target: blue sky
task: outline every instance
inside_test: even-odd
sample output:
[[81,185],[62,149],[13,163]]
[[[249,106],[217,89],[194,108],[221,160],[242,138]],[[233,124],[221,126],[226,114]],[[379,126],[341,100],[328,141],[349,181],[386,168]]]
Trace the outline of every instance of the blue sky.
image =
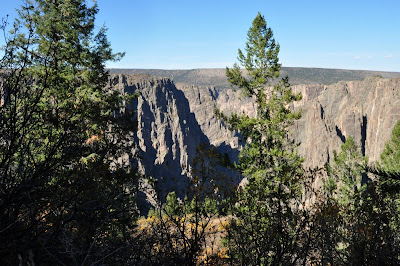
[[[128,68],[152,68],[175,69],[210,68],[231,66],[236,61],[237,49],[244,47],[247,31],[258,11],[265,16],[268,26],[272,28],[275,38],[281,47],[280,60],[283,66],[334,68],[391,71],[400,72],[400,0],[366,0],[362,1],[354,0],[279,0],[241,0],[212,0],[98,0],[99,12],[97,19],[97,26],[105,24],[108,29],[108,37],[115,51],[125,51],[127,56],[119,62],[109,63],[107,67]],[[10,13],[21,1],[0,0],[0,15]]]

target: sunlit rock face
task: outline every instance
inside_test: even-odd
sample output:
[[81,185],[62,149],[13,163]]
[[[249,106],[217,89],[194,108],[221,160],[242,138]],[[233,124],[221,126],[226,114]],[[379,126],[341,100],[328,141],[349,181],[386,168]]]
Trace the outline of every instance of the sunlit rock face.
[[[378,160],[386,142],[389,138],[394,125],[400,118],[400,78],[385,79],[375,76],[359,81],[338,82],[330,85],[314,84],[292,86],[293,91],[302,93],[302,100],[293,104],[293,108],[302,110],[302,117],[290,129],[295,139],[299,144],[299,152],[305,159],[304,166],[308,168],[321,167],[333,158],[333,151],[338,149],[348,136],[352,136],[360,148],[360,152],[368,157],[370,162],[374,162]],[[241,97],[240,92],[229,88],[219,88],[194,85],[188,85],[178,84],[177,87],[183,91],[189,102],[190,109],[194,114],[202,130],[212,144],[218,146],[222,145],[231,147],[232,158],[237,158],[237,149],[240,145],[237,133],[230,132],[214,115],[213,109],[217,107],[226,113],[234,112],[247,114],[251,116],[255,116],[255,107],[252,100]]]
[[340,82],[327,86],[295,86],[294,90],[300,92],[304,95],[304,100],[296,104],[296,108],[303,108],[302,117],[292,128],[295,138],[301,143],[299,149],[305,160],[305,167],[321,167],[333,158],[333,151],[338,149],[348,136],[352,136],[359,147],[361,153],[369,158],[369,162],[378,161],[381,154],[395,124],[400,118],[400,78],[385,79],[378,77],[369,77],[362,81]]

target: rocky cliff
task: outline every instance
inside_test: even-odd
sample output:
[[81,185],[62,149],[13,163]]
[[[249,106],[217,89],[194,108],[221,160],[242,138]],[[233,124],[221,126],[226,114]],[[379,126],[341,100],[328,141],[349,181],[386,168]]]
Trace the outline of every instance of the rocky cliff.
[[[213,113],[216,106],[226,113],[234,112],[254,115],[255,108],[251,100],[242,98],[240,92],[228,87],[219,87],[183,84],[175,84],[168,78],[157,78],[148,76],[126,75],[112,75],[110,86],[122,90],[126,93],[139,92],[139,99],[133,104],[137,111],[139,126],[137,137],[138,148],[135,152],[140,155],[139,168],[144,174],[157,178],[168,188],[179,188],[186,185],[198,144],[203,143],[214,145],[222,153],[227,153],[232,160],[236,160],[240,147],[240,135],[227,129]],[[372,162],[378,160],[386,141],[390,137],[392,128],[400,117],[400,78],[385,79],[380,77],[369,77],[361,81],[340,82],[329,85],[295,85],[292,90],[302,93],[303,99],[292,107],[302,109],[302,118],[295,123],[291,130],[296,140],[300,143],[299,152],[305,157],[305,167],[320,167],[332,159],[334,150],[338,149],[348,136],[353,136],[361,151]]]
[[[352,136],[360,148],[361,153],[368,157],[370,162],[378,161],[386,140],[390,137],[393,126],[400,118],[400,78],[385,79],[377,76],[372,76],[360,81],[339,82],[329,85],[314,84],[308,85],[296,85],[292,87],[295,92],[301,92],[303,99],[292,106],[297,109],[302,108],[302,118],[295,123],[290,129],[296,141],[300,143],[299,152],[305,158],[304,167],[321,167],[333,157],[333,151],[338,149],[348,136]],[[232,133],[221,124],[215,117],[211,109],[217,107],[227,113],[234,112],[247,114],[251,116],[255,114],[255,107],[250,99],[244,99],[240,96],[240,92],[227,88],[219,88],[196,86],[190,86],[180,84],[176,86],[182,90],[189,101],[190,109],[194,114],[202,130],[212,144],[218,147],[229,146],[234,153],[240,145],[238,141],[238,134]]]
[[221,109],[224,113],[229,114],[232,112],[244,113],[251,115],[255,115],[255,107],[253,102],[248,99],[242,98],[240,92],[229,88],[219,88],[208,86],[190,85],[178,83],[177,88],[181,90],[189,102],[190,109],[194,114],[197,121],[201,129],[208,139],[210,143],[218,149],[222,153],[226,153],[230,156],[231,160],[236,161],[239,151],[240,146],[239,139],[240,135],[236,132],[230,131],[214,113],[215,108]]
[[309,167],[323,166],[324,162],[329,162],[333,155],[333,150],[338,149],[348,136],[353,136],[363,155],[368,156],[370,162],[378,161],[385,143],[389,139],[393,127],[400,118],[400,78],[385,79],[378,77],[369,77],[362,81],[340,82],[327,86],[306,86],[302,85],[294,86],[294,90],[302,93],[305,98],[295,106],[303,109],[302,117],[295,125],[292,130],[297,140],[301,142],[300,151],[305,159],[305,165]]
[[158,78],[141,75],[124,75],[120,74],[111,76],[110,86],[121,90],[125,93],[139,92],[138,100],[132,103],[132,107],[137,109],[138,130],[137,135],[137,141],[138,149],[134,152],[138,155],[139,161],[139,170],[145,175],[157,178],[166,186],[171,188],[175,186],[180,187],[184,186],[190,171],[190,165],[196,153],[196,148],[201,142],[208,143],[208,139],[201,130],[194,115],[190,110],[189,103],[183,92],[177,89],[170,79],[166,78]]
[[[161,78],[144,75],[127,75],[120,74],[111,76],[109,86],[114,89],[118,89],[124,93],[138,93],[138,98],[129,107],[137,110],[138,131],[135,142],[136,146],[131,151],[138,159],[138,169],[142,174],[158,179],[158,188],[162,193],[171,190],[183,191],[187,185],[191,174],[193,160],[197,155],[196,150],[200,143],[217,146],[222,154],[227,153],[234,160],[238,154],[238,138],[223,126],[220,121],[213,117],[213,111],[216,105],[216,90],[203,88],[199,90],[192,86],[183,86],[188,95],[185,95],[183,90],[179,90],[169,78]],[[234,177],[238,183],[238,175],[226,168],[220,170]],[[151,189],[146,184],[142,184],[148,193]]]

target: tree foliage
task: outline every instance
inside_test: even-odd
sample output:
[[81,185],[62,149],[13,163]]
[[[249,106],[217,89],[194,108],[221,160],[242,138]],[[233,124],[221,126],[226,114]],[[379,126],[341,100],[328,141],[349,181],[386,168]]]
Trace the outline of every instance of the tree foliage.
[[[279,45],[274,40],[272,30],[268,28],[264,17],[259,13],[254,20],[247,34],[247,41],[244,54],[239,48],[238,58],[240,65],[236,63],[232,69],[227,68],[226,74],[230,83],[240,88],[245,96],[253,97],[258,110],[255,117],[233,114],[229,118],[217,110],[217,114],[223,118],[231,128],[237,130],[241,133],[246,144],[240,153],[238,167],[247,180],[246,184],[240,189],[234,198],[230,210],[233,216],[228,230],[227,243],[232,261],[247,265],[276,264],[294,264],[299,258],[292,255],[302,247],[299,238],[300,211],[295,206],[300,205],[301,195],[302,160],[295,150],[296,145],[289,139],[288,126],[293,124],[300,116],[300,112],[295,112],[289,107],[292,102],[300,99],[301,95],[295,95],[290,88],[287,77],[277,81],[281,66],[278,62]],[[244,74],[240,66],[245,68]]]
[[231,190],[228,182],[218,170],[217,164],[221,162],[223,158],[215,148],[201,143],[197,149],[197,155],[193,163],[190,182],[185,191],[185,195],[183,199],[178,198],[174,190],[167,195],[165,203],[158,199],[158,206],[149,212],[147,219],[139,219],[139,238],[141,242],[141,248],[136,264],[173,265],[181,264],[185,265],[208,264],[216,264],[221,262],[224,254],[219,243],[220,236],[223,229],[220,218],[220,213],[223,203],[223,199]]
[[392,131],[392,135],[385,145],[385,148],[380,157],[381,157],[380,165],[386,170],[389,171],[400,171],[400,121],[398,121],[394,127]]
[[[1,61],[0,102],[0,263],[9,265],[20,264],[61,265],[144,264],[163,265],[226,264],[257,265],[396,265],[400,264],[399,233],[400,228],[399,179],[400,121],[395,127],[376,168],[367,167],[367,158],[361,155],[353,138],[349,137],[334,156],[332,164],[326,167],[327,177],[315,201],[305,205],[307,173],[288,129],[300,116],[300,111],[293,111],[293,102],[301,99],[301,95],[292,93],[287,77],[280,79],[279,48],[263,16],[258,14],[249,30],[244,51],[239,49],[238,64],[225,70],[230,83],[255,101],[256,115],[234,114],[228,116],[216,109],[217,114],[232,129],[240,132],[244,146],[236,166],[245,179],[237,191],[219,170],[221,165],[232,167],[228,155],[222,156],[213,148],[200,145],[193,163],[189,185],[180,199],[174,191],[168,194],[165,201],[159,199],[146,218],[137,220],[135,200],[137,178],[130,153],[136,126],[132,118],[135,112],[126,107],[134,97],[108,87],[109,76],[105,66],[106,61],[119,59],[123,54],[114,54],[107,39],[104,26],[95,34],[94,20],[98,11],[96,3],[91,6],[84,0],[27,0],[19,11],[19,15],[8,34],[2,24],[6,40]],[[370,179],[366,178],[365,170],[369,171]],[[224,246],[219,242],[222,237]]]
[[[328,178],[325,182],[325,199],[320,199],[319,212],[319,221],[330,221],[318,227],[319,233],[316,244],[324,244],[316,247],[316,261],[333,264],[366,265],[393,265],[399,263],[399,250],[397,246],[398,233],[391,226],[391,220],[395,212],[392,205],[383,195],[380,180],[370,180],[362,183],[362,175],[365,175],[364,169],[368,159],[362,156],[352,137],[348,137],[338,153],[334,153],[334,161],[328,169]],[[320,242],[328,236],[330,241]]]
[[380,179],[382,184],[385,191],[393,196],[397,195],[398,198],[400,194],[400,146],[400,119],[394,127],[392,131],[392,135],[390,139],[386,142],[385,147],[380,157],[381,160],[379,161],[377,171],[376,171]]
[[135,174],[128,161],[121,158],[126,154],[135,126],[131,111],[123,107],[123,102],[129,100],[118,91],[107,90],[108,74],[105,68],[106,61],[119,59],[123,54],[113,54],[106,36],[106,29],[102,27],[96,35],[94,21],[98,10],[96,4],[89,6],[82,0],[55,1],[45,0],[32,0],[25,3],[18,12],[19,16],[6,36],[6,44],[3,48],[4,56],[1,61],[2,81],[0,115],[0,239],[0,256],[9,264],[30,260],[36,263],[47,264],[57,263],[76,264],[103,263],[112,259],[111,255],[121,248],[127,228],[135,217],[134,193]]

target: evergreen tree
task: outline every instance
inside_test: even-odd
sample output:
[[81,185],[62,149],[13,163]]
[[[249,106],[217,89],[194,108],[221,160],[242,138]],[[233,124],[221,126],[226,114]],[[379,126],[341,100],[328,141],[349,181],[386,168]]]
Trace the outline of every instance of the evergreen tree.
[[381,189],[384,194],[387,206],[392,206],[392,219],[390,224],[393,230],[400,233],[400,119],[394,127],[392,131],[392,135],[390,139],[386,142],[385,147],[380,157],[380,161],[378,164],[378,168],[368,169],[375,173],[380,185]]
[[392,135],[390,139],[386,142],[385,147],[383,151],[380,156],[380,161],[377,169],[371,169],[378,174],[382,188],[386,192],[393,197],[400,198],[400,135],[400,119],[394,127],[392,131]]
[[197,155],[194,159],[190,182],[186,190],[184,199],[179,199],[174,190],[167,195],[164,205],[159,199],[155,210],[149,212],[147,219],[139,219],[139,237],[142,242],[141,247],[141,252],[136,264],[169,265],[175,265],[179,264],[188,265],[196,265],[205,262],[213,265],[219,263],[221,258],[219,257],[220,251],[217,241],[219,232],[218,225],[219,210],[222,204],[222,196],[226,196],[226,192],[220,181],[224,181],[223,186],[230,187],[226,179],[218,170],[218,162],[223,161],[221,154],[217,151],[215,147],[209,147],[205,144],[200,144],[197,149]]
[[0,127],[0,257],[5,264],[31,263],[42,264],[77,264],[104,263],[118,259],[128,235],[127,231],[135,216],[134,194],[135,174],[127,160],[121,160],[126,153],[135,127],[131,111],[123,107],[123,103],[131,99],[118,92],[106,88],[109,76],[104,63],[109,60],[118,60],[123,54],[113,54],[106,36],[106,30],[102,27],[96,35],[94,21],[98,11],[96,3],[90,7],[82,0],[27,0],[19,11],[19,15],[7,37],[1,67],[4,84],[1,90]]
[[367,162],[367,158],[362,156],[352,137],[348,137],[342,146],[340,152],[335,154],[332,166],[328,172],[329,175],[327,183],[337,183],[339,188],[330,185],[330,202],[336,202],[334,215],[331,215],[331,222],[337,226],[332,230],[324,233],[336,236],[329,247],[335,247],[332,253],[333,257],[330,262],[336,264],[365,265],[394,265],[399,263],[398,258],[397,237],[395,231],[391,229],[390,222],[392,215],[391,206],[385,199],[381,191],[379,182],[370,180],[366,183],[362,184],[361,180],[364,173],[364,169]]
[[352,137],[351,136],[347,138],[345,143],[341,145],[341,149],[339,153],[334,152],[334,158],[332,167],[329,171],[330,178],[334,178],[334,181],[340,182],[338,194],[340,199],[340,204],[343,205],[349,204],[361,187],[362,179],[362,175],[365,174],[363,169],[366,164],[368,160],[366,157],[362,156]]
[[[217,110],[217,114],[223,118],[232,129],[237,130],[241,133],[246,144],[240,153],[238,167],[248,182],[239,190],[230,209],[233,216],[228,231],[227,242],[233,262],[247,265],[280,264],[288,265],[299,262],[301,250],[300,233],[300,212],[298,208],[301,198],[302,159],[295,150],[296,146],[290,139],[288,129],[300,116],[300,112],[295,112],[289,107],[292,102],[300,99],[302,95],[295,95],[290,88],[287,77],[278,80],[281,66],[278,62],[279,45],[274,40],[272,30],[268,28],[265,18],[259,13],[254,20],[248,32],[245,53],[239,49],[238,58],[240,64],[235,64],[232,69],[227,68],[226,74],[230,83],[240,88],[245,96],[253,97],[258,109],[255,117],[233,114],[229,118]],[[245,75],[241,70],[240,66],[245,68]]]
[[400,120],[399,120],[394,127],[392,131],[392,135],[385,145],[385,148],[380,157],[381,157],[380,165],[383,168],[387,171],[391,171],[398,172],[400,171]]

